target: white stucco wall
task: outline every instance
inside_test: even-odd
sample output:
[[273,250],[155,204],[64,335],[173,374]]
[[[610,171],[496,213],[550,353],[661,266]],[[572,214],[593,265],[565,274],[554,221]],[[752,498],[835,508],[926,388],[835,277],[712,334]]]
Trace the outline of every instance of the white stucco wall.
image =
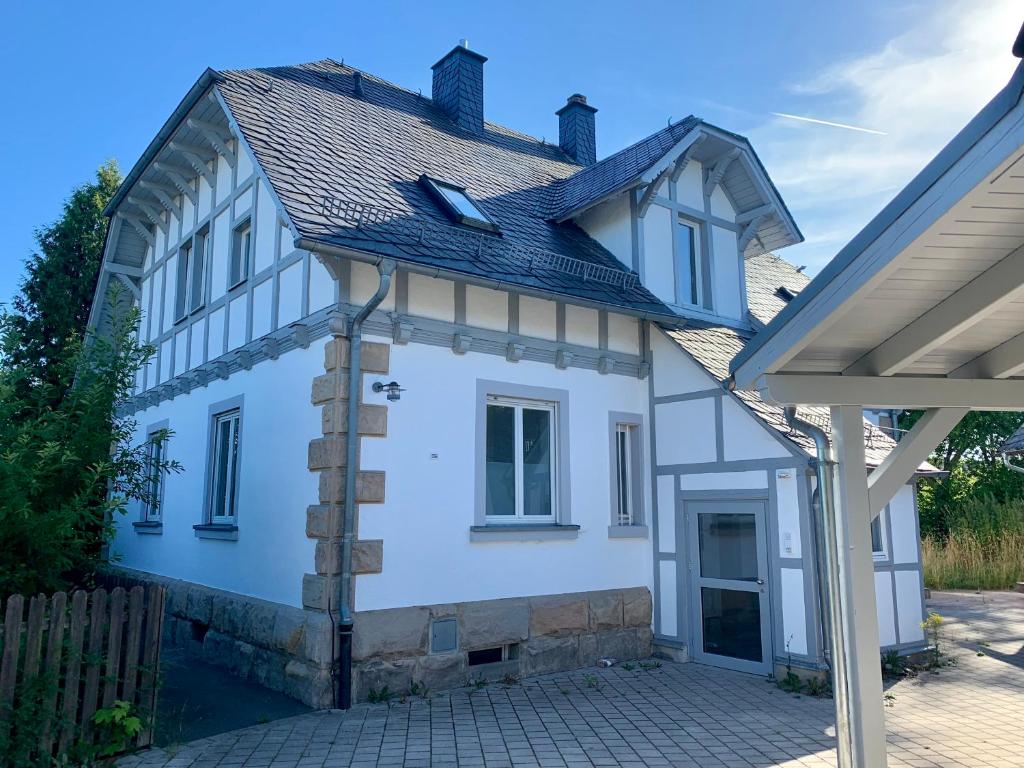
[[630,217],[630,207],[628,194],[623,194],[590,209],[577,219],[577,223],[592,237],[600,243],[628,268],[633,269],[632,239]]
[[[609,411],[647,414],[647,381],[577,369],[559,370],[552,365],[529,362],[510,363],[498,356],[474,353],[457,355],[443,348],[411,344],[392,347],[389,377],[407,388],[399,402],[388,404],[388,438],[362,440],[362,467],[386,472],[386,503],[361,507],[359,538],[384,540],[383,573],[357,576],[356,605],[358,610],[650,585],[653,566],[649,539],[609,539],[611,508],[609,469]],[[477,379],[493,380],[569,391],[571,522],[582,526],[577,539],[559,541],[525,542],[470,542],[470,528],[474,523]],[[365,402],[387,402],[364,387]],[[649,482],[644,481],[645,511],[650,509]]]
[[[321,433],[321,411],[310,404],[311,379],[323,371],[323,339],[305,350],[297,349],[243,371],[137,413],[136,441],[144,441],[147,427],[166,419],[173,434],[167,446],[167,457],[181,462],[184,472],[167,476],[164,489],[163,530],[159,535],[137,533],[131,523],[140,518],[140,510],[134,505],[127,516],[119,518],[112,552],[124,566],[292,605],[300,606],[302,573],[313,572],[314,542],[305,536],[306,507],[318,501],[317,476],[307,470],[308,441]],[[239,462],[238,537],[236,541],[197,539],[192,526],[203,522],[211,405],[239,395],[244,395]]]

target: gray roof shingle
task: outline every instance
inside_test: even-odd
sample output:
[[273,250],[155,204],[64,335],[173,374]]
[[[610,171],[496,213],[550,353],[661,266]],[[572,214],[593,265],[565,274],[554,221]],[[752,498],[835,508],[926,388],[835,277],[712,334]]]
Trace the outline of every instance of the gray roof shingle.
[[[580,277],[552,267],[550,258],[533,258],[539,253],[577,260],[616,272],[629,272],[625,266],[575,224],[555,224],[544,217],[556,182],[581,171],[558,147],[488,122],[481,133],[463,130],[429,100],[364,72],[361,99],[353,94],[354,69],[330,60],[294,66],[220,72],[217,86],[301,238],[382,254],[422,265],[668,319],[674,313],[635,279],[618,284]],[[464,187],[501,229],[501,237],[456,229],[416,180],[423,174]],[[324,205],[325,197],[340,203],[344,209],[371,205],[376,223],[358,227]],[[422,226],[430,228],[428,237],[416,236]]]

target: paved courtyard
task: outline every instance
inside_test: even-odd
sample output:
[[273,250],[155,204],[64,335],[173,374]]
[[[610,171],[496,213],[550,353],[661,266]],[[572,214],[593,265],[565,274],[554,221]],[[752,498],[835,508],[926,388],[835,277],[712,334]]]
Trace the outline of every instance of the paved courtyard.
[[[785,693],[763,678],[696,665],[662,662],[660,666],[583,670],[528,679],[513,685],[496,684],[382,704],[358,706],[347,712],[318,712],[215,736],[175,748],[146,752],[120,760],[122,768],[157,766],[188,768],[242,766],[284,768],[347,766],[589,766],[835,766],[832,701]],[[890,766],[1024,766],[1024,595],[979,595],[937,593],[929,606],[948,617],[946,646],[957,664],[887,686],[887,715]]]

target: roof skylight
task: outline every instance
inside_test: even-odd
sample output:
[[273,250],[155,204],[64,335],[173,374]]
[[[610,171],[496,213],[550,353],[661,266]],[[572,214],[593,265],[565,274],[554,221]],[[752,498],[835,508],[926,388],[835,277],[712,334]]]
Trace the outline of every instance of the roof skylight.
[[447,215],[458,223],[497,233],[499,228],[470,196],[464,188],[422,175],[420,181],[444,210]]

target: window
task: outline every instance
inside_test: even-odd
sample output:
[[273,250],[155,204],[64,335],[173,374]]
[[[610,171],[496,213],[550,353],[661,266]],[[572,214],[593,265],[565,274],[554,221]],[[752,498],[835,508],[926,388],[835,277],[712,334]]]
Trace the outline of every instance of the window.
[[885,507],[871,522],[870,531],[872,551],[874,558],[883,560],[887,558],[887,553],[886,540],[883,522],[883,515],[887,513],[889,507]]
[[178,256],[175,308],[175,321],[183,320],[189,313],[195,312],[203,306],[205,297],[205,267],[206,257],[212,244],[208,228],[204,228],[196,235],[194,241],[187,242],[182,248]]
[[238,475],[238,461],[241,412],[238,408],[215,415],[212,436],[211,476],[209,508],[209,524],[234,524],[237,499]]
[[470,197],[465,188],[433,179],[424,175],[420,177],[420,182],[442,208],[448,216],[458,223],[497,233],[499,229],[476,202]]
[[615,524],[622,526],[629,526],[635,524],[637,511],[634,496],[637,478],[634,465],[635,441],[636,426],[629,424],[617,424],[615,431],[615,471],[616,493]]
[[165,445],[165,435],[161,432],[149,435],[147,445],[147,489],[148,497],[143,506],[142,522],[157,523],[161,522],[162,516],[161,510],[163,478],[163,468]]
[[554,522],[556,501],[555,480],[556,466],[555,451],[556,407],[554,403],[492,396],[488,398],[486,409],[486,465],[485,514],[488,520],[498,522]]
[[676,303],[680,305],[700,305],[701,288],[700,259],[698,252],[699,242],[697,225],[690,223],[682,218],[677,218],[675,245],[675,283]]
[[252,243],[251,220],[247,219],[235,228],[232,239],[231,261],[229,279],[229,288],[233,288],[247,279],[250,260]]

